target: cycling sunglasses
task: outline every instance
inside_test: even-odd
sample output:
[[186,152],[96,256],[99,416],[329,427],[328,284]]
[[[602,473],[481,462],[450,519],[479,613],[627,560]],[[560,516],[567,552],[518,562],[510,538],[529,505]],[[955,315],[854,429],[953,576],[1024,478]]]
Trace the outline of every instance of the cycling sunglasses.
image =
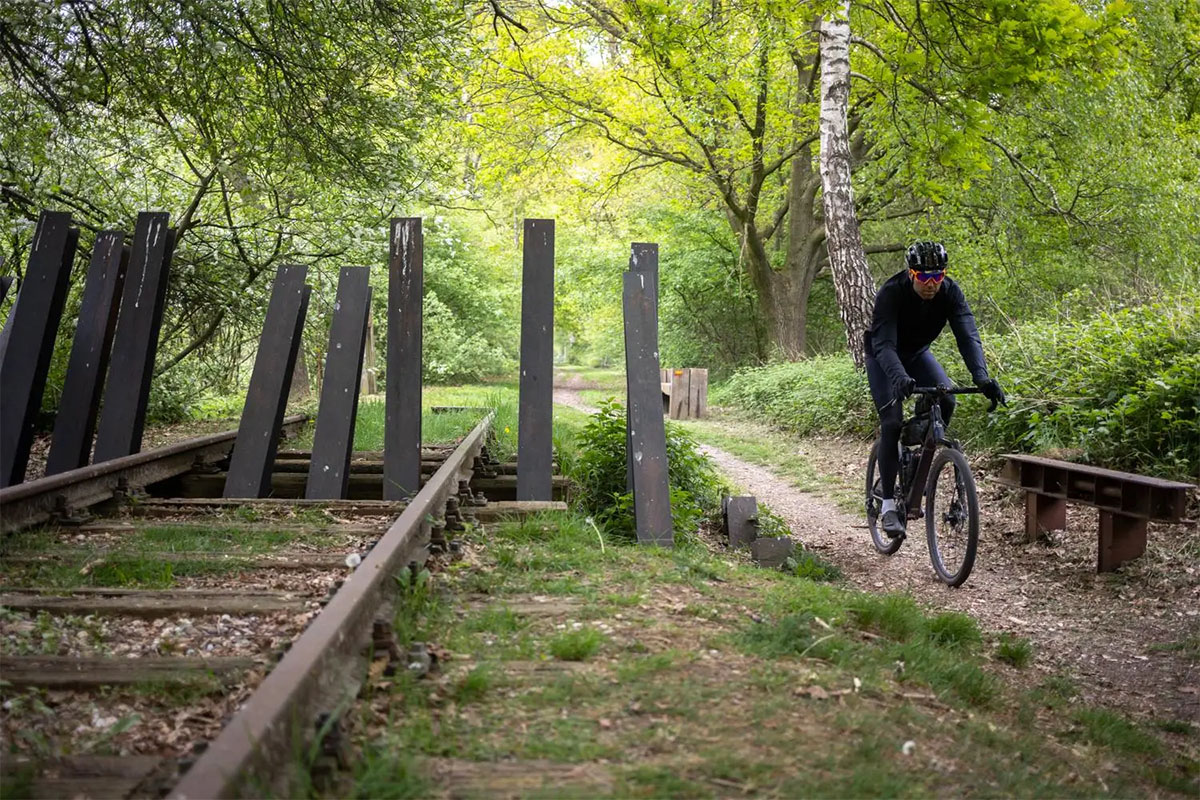
[[918,271],[910,268],[910,275],[919,282],[923,283],[927,283],[931,282],[935,284],[940,284],[944,279],[946,275],[945,270],[937,271]]

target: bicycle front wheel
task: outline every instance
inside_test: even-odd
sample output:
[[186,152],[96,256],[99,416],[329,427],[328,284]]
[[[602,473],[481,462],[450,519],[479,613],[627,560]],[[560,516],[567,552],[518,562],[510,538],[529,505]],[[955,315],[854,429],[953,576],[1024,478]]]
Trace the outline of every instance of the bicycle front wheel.
[[926,523],[929,551],[933,566],[940,579],[949,586],[959,586],[967,580],[973,567],[976,555],[979,523],[979,512],[976,486],[966,458],[961,452],[948,448],[942,448],[933,461],[926,486]]

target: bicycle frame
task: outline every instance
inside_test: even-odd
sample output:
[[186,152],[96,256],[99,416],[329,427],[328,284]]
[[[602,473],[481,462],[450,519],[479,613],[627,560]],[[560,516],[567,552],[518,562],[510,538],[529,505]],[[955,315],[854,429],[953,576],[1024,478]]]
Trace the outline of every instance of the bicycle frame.
[[[918,464],[907,490],[905,516],[910,520],[920,519],[924,513],[922,499],[931,465],[939,445],[952,447],[956,444],[945,436],[945,425],[942,419],[940,400],[945,396],[961,394],[981,394],[981,389],[973,387],[918,387],[913,390],[913,395],[925,395],[933,397],[929,411],[930,423],[921,446]],[[993,402],[992,409],[997,405]]]

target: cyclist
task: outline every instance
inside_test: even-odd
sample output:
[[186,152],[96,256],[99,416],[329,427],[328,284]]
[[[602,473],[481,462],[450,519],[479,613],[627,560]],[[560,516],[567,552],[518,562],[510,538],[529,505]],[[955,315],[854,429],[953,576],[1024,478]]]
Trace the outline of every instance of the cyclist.
[[[948,376],[929,349],[948,321],[956,339],[959,351],[975,383],[991,401],[1005,403],[1004,393],[996,380],[989,377],[974,316],[960,287],[946,275],[948,256],[945,247],[939,242],[919,241],[906,250],[906,268],[885,282],[876,296],[872,324],[865,336],[866,369],[869,385],[881,423],[878,460],[882,488],[881,527],[891,539],[905,534],[905,521],[896,510],[894,494],[899,462],[899,442],[903,417],[903,402],[917,386],[951,385]],[[948,426],[956,401],[948,396],[941,399],[942,417]]]

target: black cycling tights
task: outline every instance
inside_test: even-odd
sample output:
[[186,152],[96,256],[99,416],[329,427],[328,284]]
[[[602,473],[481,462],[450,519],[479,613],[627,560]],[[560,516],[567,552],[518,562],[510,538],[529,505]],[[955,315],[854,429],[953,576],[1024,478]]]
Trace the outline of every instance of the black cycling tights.
[[[869,385],[880,419],[880,436],[877,460],[882,486],[882,494],[885,499],[893,499],[899,459],[898,449],[904,409],[901,402],[893,402],[893,389],[891,381],[882,367],[872,356],[866,358],[866,369]],[[927,348],[902,362],[907,373],[916,380],[918,386],[952,385],[942,366]],[[941,400],[941,410],[944,424],[949,424],[955,405],[955,400],[951,395]]]

